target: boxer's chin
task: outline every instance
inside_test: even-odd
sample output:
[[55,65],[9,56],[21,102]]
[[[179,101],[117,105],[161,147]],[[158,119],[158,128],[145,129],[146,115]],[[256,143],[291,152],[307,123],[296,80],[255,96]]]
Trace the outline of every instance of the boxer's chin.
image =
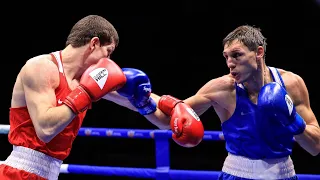
[[237,84],[238,82],[238,84],[243,82],[243,78],[242,80],[240,74],[235,74],[237,75],[232,76],[235,80]]

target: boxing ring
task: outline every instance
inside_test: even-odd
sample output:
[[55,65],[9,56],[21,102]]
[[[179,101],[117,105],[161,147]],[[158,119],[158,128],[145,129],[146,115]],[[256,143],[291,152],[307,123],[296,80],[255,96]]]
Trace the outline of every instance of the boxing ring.
[[[104,176],[116,176],[142,178],[160,180],[208,180],[217,179],[220,171],[210,171],[188,170],[180,170],[170,169],[170,156],[169,145],[172,133],[171,130],[151,130],[129,129],[96,128],[84,127],[79,130],[78,136],[102,137],[106,137],[110,138],[114,137],[121,138],[131,138],[154,139],[155,143],[156,168],[145,168],[123,167],[99,166],[71,164],[62,164],[60,171],[60,173],[71,174],[86,174]],[[205,131],[203,141],[220,141],[225,140],[221,131]],[[307,180],[314,179],[312,180],[320,179],[320,174],[298,174],[299,180]],[[0,125],[0,134],[8,134],[10,125]]]

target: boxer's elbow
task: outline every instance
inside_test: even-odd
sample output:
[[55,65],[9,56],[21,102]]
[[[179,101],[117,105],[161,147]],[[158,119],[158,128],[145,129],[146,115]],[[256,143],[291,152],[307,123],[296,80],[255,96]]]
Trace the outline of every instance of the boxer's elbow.
[[45,123],[37,122],[39,123],[34,123],[35,131],[37,135],[37,136],[42,142],[47,143],[51,141],[59,132],[58,128],[49,124]]
[[158,125],[158,128],[161,130],[170,130],[171,129],[170,125]]
[[319,142],[314,152],[312,153],[311,154],[311,155],[316,156],[320,154],[320,142]]
[[49,143],[53,138],[54,137],[48,136],[38,136],[38,137],[41,141],[45,143]]
[[314,144],[314,141],[313,144],[308,143],[310,144],[308,144],[304,142],[298,141],[297,141],[302,148],[303,146],[303,149],[307,151],[310,155],[315,156],[317,156],[320,152],[320,144],[318,143]]
[[37,136],[41,141],[45,143],[49,143],[55,136],[55,134],[52,130],[41,128],[37,128],[36,131]]
[[317,156],[320,152],[318,149],[317,151],[308,152],[313,156]]
[[318,131],[317,132],[313,139],[313,145],[314,143],[313,147],[315,148],[312,148],[312,152],[310,152],[311,155],[316,156],[320,154],[320,137],[319,130],[320,128],[317,128]]
[[310,154],[313,156],[315,156],[319,155],[320,151],[320,142],[318,142],[315,146],[311,147],[307,150],[309,153]]

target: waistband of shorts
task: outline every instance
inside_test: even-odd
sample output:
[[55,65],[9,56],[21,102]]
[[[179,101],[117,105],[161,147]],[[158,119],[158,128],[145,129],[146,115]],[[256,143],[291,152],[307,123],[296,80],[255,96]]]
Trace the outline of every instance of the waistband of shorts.
[[274,159],[266,159],[256,160],[250,159],[246,157],[234,155],[229,153],[224,163],[222,170],[223,172],[239,177],[251,179],[282,179],[294,177],[296,175],[295,172],[293,163],[290,156],[282,158]]
[[57,159],[38,151],[28,148],[20,146],[13,146],[13,149],[11,153],[8,157],[8,158],[2,163],[15,168],[26,171],[27,172],[35,174],[49,180],[57,180],[60,172],[60,169],[62,162],[61,160]]

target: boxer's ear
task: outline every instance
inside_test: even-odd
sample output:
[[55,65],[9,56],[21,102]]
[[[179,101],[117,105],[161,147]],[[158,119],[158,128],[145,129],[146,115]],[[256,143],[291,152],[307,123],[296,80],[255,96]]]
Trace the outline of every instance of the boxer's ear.
[[92,52],[96,46],[100,46],[100,41],[98,37],[93,37],[90,42],[89,47]]
[[263,58],[265,53],[264,50],[265,49],[261,46],[260,45],[257,49],[256,54],[256,59],[259,60]]

